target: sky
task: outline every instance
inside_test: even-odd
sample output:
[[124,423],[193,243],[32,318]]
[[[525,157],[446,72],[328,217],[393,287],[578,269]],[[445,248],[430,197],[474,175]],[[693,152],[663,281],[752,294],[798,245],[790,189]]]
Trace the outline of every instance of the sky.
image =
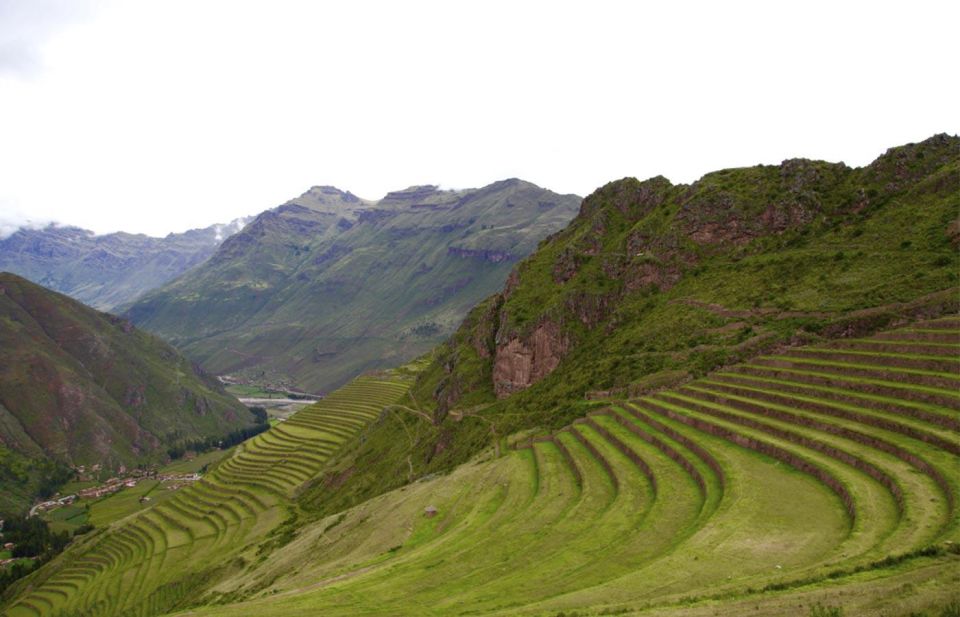
[[960,133],[960,96],[955,29],[960,13],[958,2],[782,2],[437,1],[43,0],[0,0],[0,236],[21,225],[72,224],[103,233],[121,230],[159,235],[224,222],[274,207],[316,185],[332,185],[371,200],[416,183],[464,189],[515,176],[559,192],[586,195],[607,182],[627,176],[660,176],[688,184],[709,171],[803,157],[865,165],[889,148],[943,132]]

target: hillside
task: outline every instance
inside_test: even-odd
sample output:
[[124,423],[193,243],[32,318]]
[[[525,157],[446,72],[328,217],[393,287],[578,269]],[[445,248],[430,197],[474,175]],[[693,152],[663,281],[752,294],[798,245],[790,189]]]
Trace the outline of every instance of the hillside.
[[519,180],[507,180],[479,189],[448,191],[425,185],[391,193],[378,202],[370,202],[331,187],[315,187],[298,198],[258,216],[243,231],[227,240],[207,263],[134,303],[125,313],[134,323],[167,339],[213,374],[234,374],[254,381],[317,391],[330,390],[366,370],[397,365],[429,350],[451,333],[474,304],[500,287],[516,261],[532,252],[541,238],[562,228],[574,215],[581,198],[559,195]]
[[408,370],[361,377],[321,401],[298,413],[294,418],[240,445],[236,454],[207,473],[201,481],[177,492],[174,497],[118,522],[74,544],[50,564],[9,590],[4,599],[20,598],[3,606],[7,615],[74,614],[135,615],[160,615],[203,594],[219,581],[228,578],[287,542],[296,519],[289,517],[295,491],[305,481],[319,472],[328,457],[344,442],[350,440],[406,391],[411,380]]
[[[396,418],[377,427],[361,447],[336,462],[336,471],[350,477],[333,491],[320,485],[304,496],[320,513],[329,514],[424,475],[447,470],[469,459],[494,438],[525,430],[561,428],[609,396],[633,396],[679,383],[774,348],[870,332],[885,326],[958,309],[960,262],[960,138],[940,135],[921,142],[891,149],[866,167],[855,169],[841,163],[801,160],[710,173],[691,185],[674,185],[664,178],[613,181],[586,198],[577,217],[513,270],[503,291],[478,304],[452,339],[437,349],[406,403],[433,419],[429,424]],[[413,453],[396,436],[414,434]]]
[[406,372],[364,377],[253,440],[194,487],[79,544],[14,589],[6,613],[12,617],[67,614],[237,616],[465,614],[516,615],[818,615],[816,605],[859,615],[939,614],[957,597],[953,583],[960,574],[958,493],[960,454],[960,317],[953,315],[863,337],[803,347],[752,359],[679,387],[630,399],[618,399],[556,431],[512,437],[449,474],[426,478],[339,513],[305,524],[291,498],[339,449],[361,441],[386,417],[416,415],[396,402],[410,383]]
[[0,238],[0,270],[15,273],[43,286],[68,295],[90,306],[105,311],[132,301],[147,291],[158,287],[209,258],[224,239],[242,229],[247,220],[238,219],[228,224],[216,225],[159,238],[121,232],[101,235],[75,227],[48,226],[42,229],[21,229],[5,238]]
[[0,478],[3,488],[3,509],[26,506],[35,469],[53,462],[67,466],[101,464],[106,469],[128,466],[164,452],[167,446],[186,439],[224,435],[237,428],[255,425],[255,417],[233,397],[226,394],[216,380],[197,370],[168,344],[133,327],[128,321],[93,310],[70,298],[48,290],[9,273],[0,273],[0,424],[0,461],[4,462]]

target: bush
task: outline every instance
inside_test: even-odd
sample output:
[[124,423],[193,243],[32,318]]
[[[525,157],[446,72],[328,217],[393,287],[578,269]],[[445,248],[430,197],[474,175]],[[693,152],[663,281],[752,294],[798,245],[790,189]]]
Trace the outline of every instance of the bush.
[[222,437],[212,437],[184,442],[168,448],[167,453],[171,460],[179,459],[188,451],[199,453],[210,451],[216,448],[227,449],[270,429],[270,424],[263,422],[250,427],[235,430]]
[[253,406],[248,408],[255,417],[258,424],[264,424],[268,423],[268,413],[265,407],[259,406]]
[[5,515],[4,532],[4,542],[11,542],[15,544],[12,554],[13,558],[33,558],[32,566],[19,561],[0,571],[0,595],[11,584],[41,566],[63,550],[70,541],[70,536],[65,532],[55,533],[50,530],[47,522],[38,517],[28,517],[17,515]]

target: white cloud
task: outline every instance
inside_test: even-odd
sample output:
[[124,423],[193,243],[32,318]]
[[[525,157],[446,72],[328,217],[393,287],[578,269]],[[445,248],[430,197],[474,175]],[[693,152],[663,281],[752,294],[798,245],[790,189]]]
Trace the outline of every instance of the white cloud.
[[437,1],[269,2],[171,0],[102,4],[91,18],[37,40],[41,69],[26,80],[0,73],[0,197],[25,205],[29,213],[106,232],[121,229],[159,234],[226,221],[274,206],[313,185],[332,184],[368,199],[414,184],[474,187],[507,177],[519,177],[558,191],[585,194],[613,178],[662,174],[685,183],[710,170],[801,156],[864,164],[890,146],[926,138],[935,132],[960,132],[960,84],[955,78],[952,25],[960,13],[954,2],[838,3],[819,0],[796,5],[762,2],[443,2]]
[[71,24],[83,21],[91,16],[93,6],[89,0],[0,0],[0,75],[6,73],[21,77],[29,77],[42,69],[41,49],[45,42],[59,30]]
[[27,214],[15,207],[0,200],[0,240],[5,239],[20,229],[41,229],[53,223],[51,219],[38,219]]

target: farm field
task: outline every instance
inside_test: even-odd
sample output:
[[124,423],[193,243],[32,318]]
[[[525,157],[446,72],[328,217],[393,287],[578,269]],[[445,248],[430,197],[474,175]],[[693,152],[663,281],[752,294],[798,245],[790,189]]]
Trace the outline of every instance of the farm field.
[[456,614],[584,615],[603,614],[702,615],[726,614],[807,615],[816,603],[857,615],[935,614],[958,598],[960,522],[956,503],[960,479],[960,319],[951,316],[878,335],[789,350],[730,367],[674,389],[628,401],[616,401],[557,432],[519,441],[500,458],[489,452],[446,476],[414,483],[302,529],[287,546],[216,586],[205,602],[235,598],[241,603],[192,609],[178,615],[229,616]]
[[[6,615],[92,614],[111,615],[152,615],[165,613],[213,581],[256,559],[263,541],[286,519],[296,487],[318,473],[327,457],[406,391],[409,379],[395,372],[360,378],[282,424],[246,442],[197,483],[177,491],[162,503],[111,523],[109,527],[92,532],[55,559],[54,564],[18,583],[30,590],[8,607]],[[107,521],[130,509],[118,499],[113,509],[100,512]],[[138,505],[134,489],[130,489],[131,502]],[[190,463],[197,466],[199,457]]]

